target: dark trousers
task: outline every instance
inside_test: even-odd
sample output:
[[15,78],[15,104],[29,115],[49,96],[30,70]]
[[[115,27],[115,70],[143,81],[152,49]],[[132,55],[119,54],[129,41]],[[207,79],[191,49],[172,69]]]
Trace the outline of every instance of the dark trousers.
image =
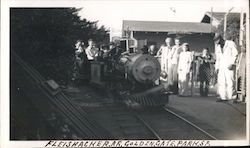
[[203,96],[208,96],[209,88],[209,80],[207,79],[205,80],[201,80],[200,83],[200,95]]

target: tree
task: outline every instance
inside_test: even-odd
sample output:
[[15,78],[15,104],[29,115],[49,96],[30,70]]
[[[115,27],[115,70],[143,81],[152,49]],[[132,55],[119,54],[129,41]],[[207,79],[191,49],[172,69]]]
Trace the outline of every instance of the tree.
[[40,73],[48,79],[52,79],[56,80],[60,84],[67,82],[70,76],[69,71],[73,65],[75,45],[76,40],[80,39],[86,42],[90,37],[98,42],[107,41],[108,36],[108,32],[103,25],[99,29],[96,22],[92,22],[85,19],[80,19],[78,13],[80,9],[70,8],[12,8],[10,12],[11,26],[11,50],[15,51],[19,55],[27,62],[37,69]]
[[[234,41],[238,45],[239,38],[240,22],[240,16],[232,15],[228,15],[227,20],[226,35],[226,39],[230,39]],[[224,21],[221,21],[221,22],[218,27],[216,31],[218,33],[222,36],[224,36]]]

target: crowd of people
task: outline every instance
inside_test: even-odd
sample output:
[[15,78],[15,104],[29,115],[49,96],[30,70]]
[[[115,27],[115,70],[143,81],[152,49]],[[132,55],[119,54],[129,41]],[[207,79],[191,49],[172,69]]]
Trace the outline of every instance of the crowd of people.
[[[194,82],[198,82],[200,89],[200,96],[208,96],[209,92],[210,85],[215,85],[217,82],[217,93],[219,97],[218,101],[223,101],[236,99],[235,80],[235,64],[238,53],[235,43],[231,40],[224,41],[222,37],[216,34],[214,38],[215,48],[215,53],[213,57],[208,48],[204,48],[200,54],[197,54],[197,52],[191,50],[188,43],[181,43],[181,39],[177,37],[173,39],[168,36],[165,40],[165,44],[160,47],[158,51],[156,48],[156,45],[145,46],[141,49],[135,51],[135,52],[145,54],[149,54],[157,58],[161,65],[161,74],[159,82],[164,83],[168,85],[167,91],[180,96],[188,96],[192,94],[192,89]],[[82,59],[75,65],[79,66],[90,65],[88,64],[83,64],[80,62],[89,62],[100,57],[104,60],[106,59],[110,60],[110,58],[115,59],[124,52],[126,52],[125,50],[120,48],[112,42],[107,46],[103,45],[97,48],[95,42],[90,38],[86,47],[82,41],[78,41],[76,44],[76,59]]]
[[73,67],[74,69],[73,80],[79,79],[89,79],[90,75],[91,68],[90,63],[92,61],[108,61],[107,64],[108,71],[112,70],[112,63],[114,63],[113,61],[117,60],[117,59],[121,54],[125,50],[121,48],[116,43],[112,42],[111,41],[108,45],[102,44],[97,47],[95,42],[93,39],[89,39],[87,45],[85,45],[83,41],[79,40],[76,42],[75,47],[76,48],[75,53],[75,63]]
[[201,54],[195,54],[195,51],[191,51],[188,43],[181,44],[180,38],[174,38],[174,45],[172,45],[172,38],[167,37],[165,40],[165,45],[162,45],[156,54],[155,58],[156,57],[160,59],[161,67],[161,81],[167,83],[170,91],[181,96],[187,96],[191,95],[192,91],[193,84],[196,80],[200,86],[200,96],[208,96],[210,86],[217,85],[218,102],[232,100],[236,100],[237,96],[235,82],[235,74],[236,60],[238,55],[238,51],[235,44],[233,40],[228,39],[224,41],[220,35],[216,34],[214,38],[215,48],[215,53],[213,57],[208,48],[203,49]]
[[178,94],[180,96],[187,96],[188,94],[188,85],[189,83],[192,66],[193,56],[194,58],[194,52],[191,52],[188,43],[185,43],[181,44],[180,38],[175,38],[174,41],[175,46],[172,46],[172,38],[168,37],[165,40],[165,45],[162,45],[158,51],[156,55],[156,57],[160,59],[161,67],[161,79],[164,83],[164,80],[168,85],[168,91],[172,91],[174,94]]

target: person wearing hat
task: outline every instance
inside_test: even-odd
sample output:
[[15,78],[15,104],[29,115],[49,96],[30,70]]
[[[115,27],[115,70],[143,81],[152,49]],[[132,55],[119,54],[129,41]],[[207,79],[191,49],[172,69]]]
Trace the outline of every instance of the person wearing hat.
[[190,50],[189,48],[189,44],[188,43],[184,43],[182,46],[182,51],[179,56],[178,69],[178,82],[179,92],[179,96],[187,96],[188,86],[190,77],[191,67],[193,59],[193,54]]

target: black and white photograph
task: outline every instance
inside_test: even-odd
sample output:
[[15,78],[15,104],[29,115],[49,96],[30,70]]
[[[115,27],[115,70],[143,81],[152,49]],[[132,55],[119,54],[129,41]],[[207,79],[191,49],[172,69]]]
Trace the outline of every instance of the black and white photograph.
[[[1,147],[26,147],[30,143],[43,142],[30,147],[127,147],[210,146],[244,146],[249,145],[249,78],[249,18],[249,0],[243,0],[135,0],[89,0],[39,1],[35,2],[29,1],[3,0],[1,7],[1,124]],[[26,141],[26,146],[17,143]]]

